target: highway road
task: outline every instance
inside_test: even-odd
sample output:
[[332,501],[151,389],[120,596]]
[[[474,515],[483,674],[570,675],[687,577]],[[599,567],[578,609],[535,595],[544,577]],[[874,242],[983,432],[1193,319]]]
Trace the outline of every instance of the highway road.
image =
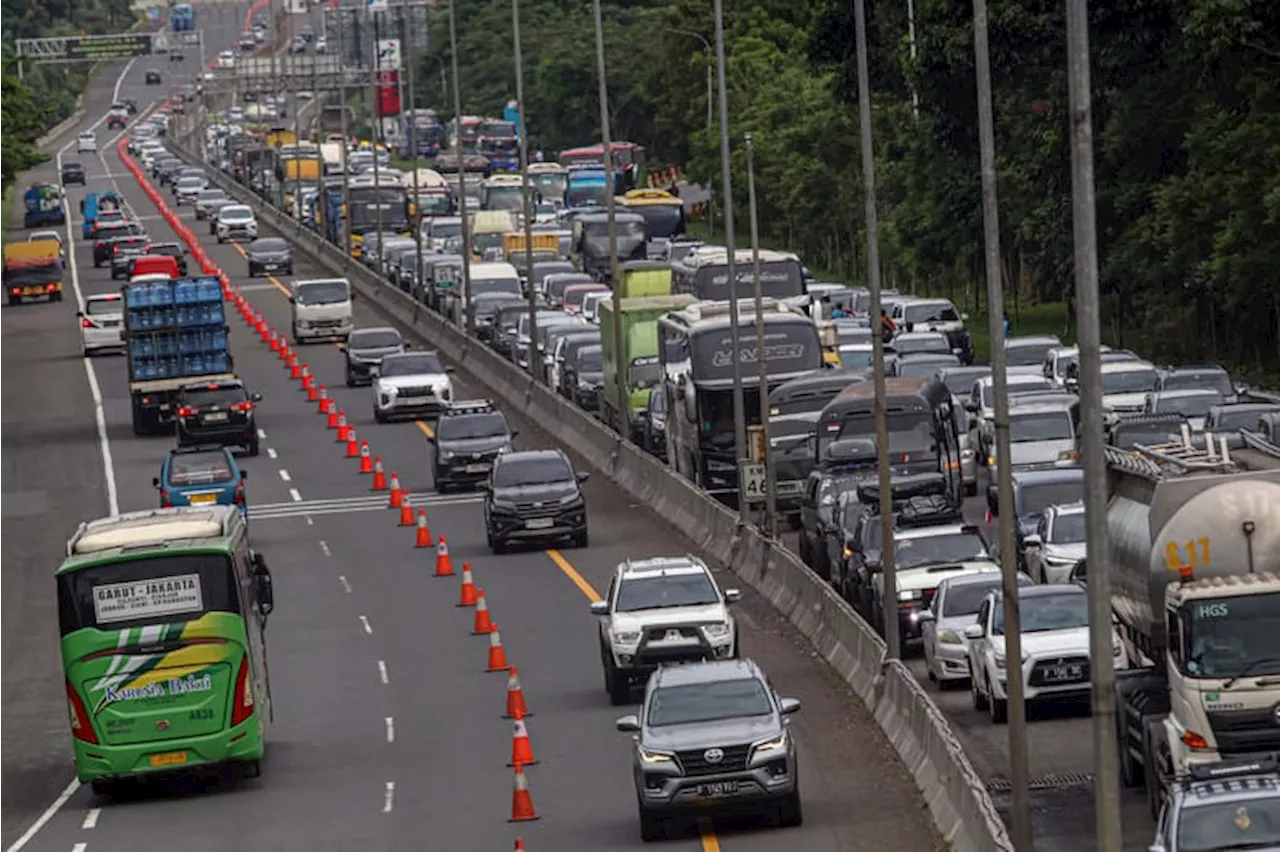
[[[385,464],[424,500],[433,532],[446,536],[455,565],[472,564],[534,714],[528,724],[538,764],[527,771],[540,822],[511,825],[510,722],[503,720],[506,677],[483,672],[488,640],[470,636],[471,613],[457,608],[458,581],[432,578],[432,558],[377,500],[273,355],[234,317],[231,342],[241,377],[261,393],[262,456],[246,460],[253,540],[273,568],[278,603],[268,628],[275,723],[262,778],[240,782],[201,779],[144,788],[123,800],[102,801],[72,784],[50,573],[76,523],[116,508],[125,511],[157,505],[151,481],[170,442],[131,435],[124,359],[113,355],[81,360],[73,301],[3,309],[4,447],[4,845],[34,850],[225,849],[233,844],[257,850],[509,849],[519,833],[530,851],[641,849],[625,738],[612,728],[622,709],[608,705],[587,605],[624,557],[683,553],[692,547],[645,509],[630,505],[603,481],[587,483],[593,544],[585,550],[488,554],[477,497],[432,492],[426,423],[374,424],[368,390],[342,386],[342,353],[327,344],[306,348],[302,354]],[[922,852],[943,848],[911,779],[860,703],[763,600],[748,594],[740,606],[745,650],[762,664],[782,693],[800,698],[805,708],[797,718],[807,823],[794,831],[738,825],[703,826],[671,841],[672,849],[772,850],[791,843],[808,851]],[[205,248],[278,328],[287,326],[288,307],[280,281],[246,278],[245,260],[234,246],[216,246],[210,238]],[[109,147],[88,166],[90,190],[117,184],[156,239],[175,238]],[[69,277],[85,295],[118,289],[76,239]],[[119,94],[148,100],[140,66],[124,75]],[[514,420],[523,447],[552,445],[535,424]],[[242,7],[215,36],[226,45],[238,31]],[[458,397],[484,395],[465,375],[458,375]],[[381,324],[364,305],[357,304],[358,325]],[[115,82],[102,79],[94,90],[104,104]],[[298,258],[298,277],[326,274]],[[69,193],[68,210],[76,211],[83,190]]]

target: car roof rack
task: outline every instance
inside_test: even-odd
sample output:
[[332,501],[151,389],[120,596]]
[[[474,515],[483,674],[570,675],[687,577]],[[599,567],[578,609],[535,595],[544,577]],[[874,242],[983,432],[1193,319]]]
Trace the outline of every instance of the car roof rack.
[[443,416],[480,414],[493,412],[497,409],[491,399],[456,400],[442,411]]
[[1223,781],[1249,776],[1274,774],[1280,771],[1280,756],[1276,753],[1269,753],[1241,759],[1227,760],[1212,763],[1191,765],[1187,774],[1183,779],[1184,783]]

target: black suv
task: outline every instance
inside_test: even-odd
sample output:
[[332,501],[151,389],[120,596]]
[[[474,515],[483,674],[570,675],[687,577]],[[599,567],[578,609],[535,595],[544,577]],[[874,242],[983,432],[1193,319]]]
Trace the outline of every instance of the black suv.
[[84,186],[86,183],[86,177],[83,165],[77,162],[64,162],[61,168],[61,181],[64,185],[71,184],[78,184]]
[[133,236],[114,239],[111,244],[110,267],[112,280],[123,277],[128,276],[131,262],[145,254],[149,239],[145,236]]
[[185,384],[180,390],[176,403],[177,442],[180,447],[198,444],[215,444],[244,447],[250,456],[258,456],[259,444],[254,409],[262,397],[260,393],[250,393],[239,379],[219,382]]
[[152,69],[145,72],[145,85],[162,85],[162,74],[157,70]]
[[484,515],[488,544],[495,554],[503,552],[510,543],[570,539],[576,547],[585,547],[588,543],[586,501],[580,485],[588,479],[588,472],[575,472],[567,456],[558,449],[502,453],[495,458],[491,475],[485,485]]
[[381,364],[383,358],[389,355],[404,352],[408,348],[398,331],[388,326],[355,330],[350,333],[345,344],[340,345],[346,356],[345,378],[347,387],[353,387],[359,384],[370,384],[372,380],[371,368]]
[[512,449],[512,441],[519,432],[510,429],[505,417],[489,400],[455,402],[443,411],[436,424],[433,436],[429,439],[435,449],[432,471],[436,489],[442,493],[455,486],[463,487],[479,483],[488,477],[497,456]]

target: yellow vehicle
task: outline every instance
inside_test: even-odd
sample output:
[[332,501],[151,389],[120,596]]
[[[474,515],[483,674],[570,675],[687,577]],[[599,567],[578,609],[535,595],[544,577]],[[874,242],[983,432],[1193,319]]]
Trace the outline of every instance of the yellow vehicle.
[[7,243],[4,247],[3,258],[3,284],[10,305],[20,304],[25,298],[46,298],[50,301],[61,301],[63,282],[62,246],[56,239]]
[[[558,258],[560,254],[560,242],[559,235],[554,232],[534,232],[532,236],[532,249],[535,254],[549,253],[553,254]],[[517,231],[513,233],[507,233],[503,235],[503,252],[506,262],[513,262],[512,257],[525,253],[525,233]]]
[[670,296],[672,292],[672,271],[669,264],[646,260],[632,260],[619,264],[620,293],[623,299]]
[[838,332],[833,321],[818,321],[817,324],[819,340],[821,346],[824,366],[838,370],[842,365],[839,350]]
[[483,263],[486,252],[502,251],[505,244],[505,236],[516,232],[515,217],[511,211],[501,210],[482,210],[474,213],[471,227],[472,235],[472,260]]
[[265,139],[266,143],[269,148],[279,148],[285,145],[297,145],[297,137],[292,131],[282,127],[273,127],[266,135]]
[[622,209],[639,214],[645,219],[646,236],[648,240],[661,239],[674,239],[685,232],[686,223],[683,200],[667,191],[654,189],[639,189],[630,191],[616,200]]

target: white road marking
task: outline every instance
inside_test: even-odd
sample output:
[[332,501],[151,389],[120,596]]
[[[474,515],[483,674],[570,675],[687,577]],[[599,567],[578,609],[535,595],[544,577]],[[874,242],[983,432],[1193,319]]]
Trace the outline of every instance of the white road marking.
[[72,848],[72,852],[86,852],[88,845],[86,842],[76,842]]
[[277,459],[278,457],[277,451],[273,448],[267,448],[266,451],[269,459]]
[[90,830],[96,827],[99,818],[101,813],[101,808],[91,808],[86,814],[82,823],[82,830]]
[[262,440],[266,440],[267,435],[263,429],[257,428],[257,434],[258,438]]
[[393,809],[394,801],[395,785],[395,781],[387,781],[385,788],[384,803],[382,813],[390,813]]
[[394,718],[389,716],[385,717],[386,729],[386,737],[388,743],[394,743],[395,739]]
[[319,544],[322,551],[327,557],[331,557],[332,555],[331,551],[326,541],[320,539]]
[[338,579],[343,588],[345,593],[351,594],[353,590],[350,584],[345,575],[339,575]]
[[382,659],[377,661],[381,683],[385,685],[389,683],[389,676],[386,664]]
[[310,515],[305,515],[305,519],[308,526],[314,526],[314,522]]
[[294,502],[302,502],[302,497],[298,489],[294,488],[290,488],[289,491],[291,497]]
[[362,624],[363,628],[366,633],[371,635],[373,631],[372,630],[370,623],[368,619],[365,615],[360,615],[359,618]]
[[[295,518],[301,515],[322,515],[387,510],[387,496],[379,494],[358,497],[317,499],[305,501],[303,506],[293,502],[258,504],[250,506],[249,515],[252,520],[262,520],[274,518]],[[468,505],[484,502],[481,495],[456,495],[443,496],[433,492],[423,492],[408,495],[413,507],[426,507],[444,505]]]
[[18,852],[26,846],[38,832],[42,829],[81,786],[78,779],[73,778],[70,782],[53,802],[27,830],[23,835],[8,848],[5,852]]
[[291,477],[287,469],[280,469],[278,472],[281,479],[286,482],[291,482]]

